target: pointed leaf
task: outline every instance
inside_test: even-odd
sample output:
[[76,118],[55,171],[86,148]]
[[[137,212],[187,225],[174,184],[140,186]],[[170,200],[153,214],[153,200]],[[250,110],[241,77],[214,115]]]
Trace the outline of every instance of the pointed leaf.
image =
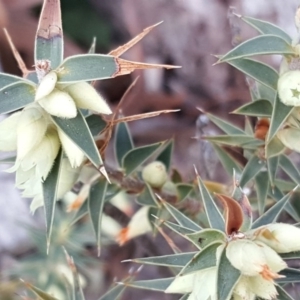
[[127,123],[122,122],[117,124],[115,132],[114,145],[114,150],[117,162],[118,162],[119,166],[122,166],[122,160],[126,153],[133,149],[134,147],[132,139],[129,128]]
[[54,123],[74,142],[85,154],[92,163],[98,168],[103,164],[102,160],[99,153],[96,145],[92,135],[85,119],[82,115],[80,111],[78,111],[77,116],[71,119],[62,119],[58,117],[52,116],[51,117]]
[[276,288],[278,295],[276,296],[278,300],[293,300],[295,299],[291,297],[281,286],[277,285]]
[[4,87],[0,90],[0,114],[8,113],[19,109],[24,107],[24,106],[33,102],[34,102],[35,94],[35,87],[32,83],[25,81],[21,81],[10,84]]
[[265,171],[261,171],[263,172],[260,172],[256,175],[255,180],[256,189],[255,189],[257,194],[258,204],[259,215],[262,215],[264,211],[266,203],[267,195],[268,195],[269,179],[268,173]]
[[290,198],[292,193],[289,193],[286,195],[279,201],[275,204],[263,214],[253,223],[252,228],[253,229],[257,228],[261,226],[275,222],[286,205]]
[[217,269],[217,299],[227,300],[230,299],[233,290],[241,275],[240,271],[234,268],[231,264],[227,258],[226,253],[226,249],[225,247],[221,255]]
[[296,252],[285,253],[281,253],[280,256],[284,259],[299,259],[300,257],[300,251],[296,251]]
[[73,218],[73,219],[71,223],[71,225],[75,224],[75,223],[88,213],[88,201],[85,201],[80,207]]
[[273,186],[275,185],[275,178],[278,166],[279,158],[280,157],[276,156],[274,157],[268,158],[267,162],[267,166],[269,178],[270,185]]
[[242,147],[248,149],[254,149],[264,144],[264,141],[256,139],[254,137],[243,135],[217,135],[213,136],[203,136],[202,138],[209,141],[213,143],[218,143],[231,146],[237,146]]
[[122,160],[122,166],[125,171],[127,176],[137,169],[140,165],[144,163],[150,156],[154,154],[154,152],[158,150],[163,144],[163,142],[153,144],[136,148],[133,149],[126,153]]
[[243,188],[250,180],[254,178],[265,165],[264,161],[262,161],[255,153],[250,159],[245,167],[241,176],[240,182],[240,186]]
[[154,194],[152,189],[149,184],[145,183],[145,187],[141,193],[137,196],[137,203],[141,204],[142,205],[150,206],[154,207],[158,207],[157,199],[156,198]]
[[127,286],[121,285],[117,285],[115,286],[104,294],[104,295],[99,298],[98,300],[115,300],[119,299],[119,298],[124,291],[126,287]]
[[50,241],[52,230],[54,217],[55,205],[57,198],[57,193],[59,181],[59,177],[61,165],[62,156],[62,152],[61,149],[56,158],[53,166],[50,172],[47,177],[42,184],[43,191],[44,207],[46,221],[47,239],[47,247],[49,250]]
[[196,231],[183,226],[178,225],[172,222],[166,221],[165,221],[162,223],[173,231],[180,235],[184,237],[189,234],[195,233]]
[[295,183],[300,184],[300,174],[298,170],[293,163],[289,158],[289,157],[283,154],[283,155],[280,156],[279,161],[280,166],[285,172]]
[[88,116],[87,115],[86,120],[87,124],[92,135],[95,136],[99,134],[105,128],[107,124],[102,118],[102,117],[98,115],[93,114]]
[[142,258],[138,258],[130,260],[129,261],[136,263],[151,265],[161,266],[174,267],[183,267],[194,257],[197,252],[186,252],[188,253],[183,253],[175,254],[160,256]]
[[166,167],[166,170],[169,171],[171,166],[171,161],[174,144],[174,140],[172,138],[171,140],[167,142],[165,147],[161,153],[160,153],[156,159],[157,161],[161,161]]
[[273,108],[272,107],[271,103],[267,100],[260,99],[253,102],[248,103],[240,107],[234,111],[233,112],[234,114],[238,114],[250,116],[259,117],[271,117]]
[[54,69],[58,67],[62,61],[63,57],[63,37],[61,15],[60,5],[60,1],[54,0],[44,0],[43,8],[42,9],[38,26],[35,43],[35,63],[39,60],[49,60],[51,63],[51,68]]
[[276,279],[276,282],[279,283],[287,283],[296,282],[300,282],[300,270],[291,268],[287,268],[279,272],[279,274],[284,276],[284,277]]
[[257,55],[264,55],[279,54],[283,55],[288,54],[292,55],[295,54],[295,51],[290,44],[280,37],[275,35],[264,35],[262,36],[255,37],[244,42],[240,44],[219,59],[219,62],[225,62],[236,59]]
[[225,225],[223,217],[215,203],[204,184],[201,179],[199,175],[197,175],[198,184],[201,195],[202,200],[205,208],[206,213],[210,227],[213,228],[223,231],[225,230]]
[[190,294],[186,294],[182,296],[179,300],[188,300],[190,296]]
[[287,106],[282,103],[277,95],[276,99],[274,104],[273,111],[268,134],[267,141],[269,141],[274,137],[285,121],[293,109],[295,107],[291,106]]
[[285,151],[286,147],[285,146],[277,136],[274,136],[268,143],[265,148],[266,158],[271,158],[277,156],[281,154]]
[[25,284],[35,295],[39,297],[39,299],[44,300],[58,300],[58,299],[50,295],[36,287],[30,284],[25,282]]
[[16,160],[16,156],[12,156],[12,157],[5,158],[0,160],[0,164],[14,164]]
[[101,223],[103,211],[103,207],[105,200],[106,193],[108,181],[104,178],[101,178],[96,184],[92,186],[89,196],[88,201],[88,208],[93,227],[96,237],[99,255],[100,247],[101,224]]
[[166,208],[169,212],[180,225],[189,229],[192,230],[198,231],[202,229],[201,226],[196,223],[186,216],[181,212],[175,208],[175,207],[168,203],[164,201],[163,203]]
[[222,243],[220,242],[216,242],[209,245],[201,251],[196,254],[187,264],[181,271],[179,275],[177,276],[181,276],[194,272],[209,268],[216,266],[217,261],[216,257],[216,253],[217,249]]
[[283,39],[288,43],[291,43],[292,41],[291,37],[284,31],[279,27],[269,22],[264,21],[257,19],[249,17],[242,16],[239,18],[254,28],[259,32],[262,34],[272,34],[278,36],[279,36]]
[[190,184],[180,183],[178,184],[176,184],[176,188],[179,201],[182,201],[188,197],[191,192],[194,188],[194,186]]
[[228,61],[228,63],[242,72],[246,75],[263,84],[275,90],[277,89],[278,74],[274,69],[267,65],[258,61],[250,59],[242,58],[240,59],[236,59]]
[[221,241],[225,242],[226,241],[226,237],[224,233],[224,232],[215,229],[211,229],[207,228],[208,229],[204,229],[197,232],[186,234],[186,238],[187,238],[195,244],[197,248],[202,249],[209,245],[210,244],[217,241]]
[[[21,77],[16,76],[4,73],[0,73],[0,89],[1,89],[8,85],[18,82],[23,82],[23,78]],[[29,82],[24,80],[25,83],[27,83]]]
[[257,99],[263,99],[268,100],[272,105],[275,101],[275,97],[276,98],[277,91],[258,82],[256,82],[257,89],[258,93],[259,94]]
[[125,286],[131,287],[148,290],[157,291],[161,291],[161,292],[165,291],[170,284],[171,284],[174,279],[174,277],[170,277],[172,278],[155,279],[151,280],[144,280],[136,281],[124,284],[127,285]]

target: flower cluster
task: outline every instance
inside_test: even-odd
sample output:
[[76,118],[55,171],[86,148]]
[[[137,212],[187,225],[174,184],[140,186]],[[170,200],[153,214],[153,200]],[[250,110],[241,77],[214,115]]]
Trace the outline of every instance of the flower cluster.
[[29,104],[21,111],[14,113],[0,123],[0,151],[17,151],[16,160],[14,166],[7,171],[16,172],[16,186],[23,191],[23,197],[33,197],[35,201],[33,208],[39,206],[42,200],[42,181],[46,179],[52,167],[61,145],[67,157],[63,163],[59,182],[61,187],[58,192],[59,199],[72,186],[77,178],[80,167],[85,159],[85,156],[81,149],[53,122],[51,116],[63,118],[75,118],[79,109],[86,109],[103,114],[110,114],[111,110],[105,101],[88,82],[78,82],[66,85],[58,84],[56,71],[51,70],[43,76],[36,88],[35,101]]

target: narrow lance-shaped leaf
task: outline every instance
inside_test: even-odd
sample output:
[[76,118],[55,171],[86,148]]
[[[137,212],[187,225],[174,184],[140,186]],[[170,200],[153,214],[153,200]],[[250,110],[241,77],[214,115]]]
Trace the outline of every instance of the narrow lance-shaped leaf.
[[183,226],[178,225],[172,222],[166,221],[164,221],[163,224],[173,231],[180,235],[184,237],[189,234],[195,233],[196,231]]
[[269,177],[267,171],[263,171],[261,172],[260,172],[256,175],[255,180],[256,190],[258,202],[258,207],[259,215],[262,215],[264,211],[267,197],[268,193],[269,181]]
[[278,295],[276,296],[278,300],[293,300],[295,299],[291,297],[281,286],[277,285],[276,288]]
[[253,102],[248,103],[240,107],[231,113],[245,115],[247,116],[264,117],[271,117],[273,108],[272,107],[271,103],[267,100],[261,99],[262,100],[257,100]]
[[[23,78],[16,76],[4,73],[0,73],[0,89],[4,88],[4,87],[13,83],[20,82],[24,81],[23,80]],[[28,82],[24,80],[26,83]]]
[[223,231],[225,230],[225,225],[223,217],[215,203],[207,189],[201,179],[199,175],[197,173],[197,179],[200,192],[203,203],[204,204],[206,213],[210,227],[213,228]]
[[295,52],[291,45],[286,42],[285,40],[278,36],[274,35],[264,35],[262,36],[255,37],[244,42],[240,44],[232,50],[220,58],[218,62],[225,62],[236,59],[257,55],[267,55],[276,54],[287,55],[291,55],[295,54]]
[[124,291],[126,287],[126,286],[121,285],[117,285],[115,286],[104,294],[104,295],[99,298],[98,300],[117,300],[121,296]]
[[93,136],[95,136],[101,132],[105,128],[107,123],[98,115],[93,114],[86,117],[86,121],[88,125],[90,131]]
[[287,106],[282,103],[277,95],[273,109],[273,111],[268,134],[267,141],[269,141],[274,137],[285,121],[291,112],[294,107],[292,106]]
[[49,60],[51,63],[51,68],[54,69],[59,66],[63,59],[63,40],[62,23],[61,16],[60,1],[54,0],[44,0],[44,2],[40,16],[35,42],[35,64],[39,60]]
[[49,251],[50,241],[52,230],[54,217],[55,205],[57,198],[57,193],[59,181],[59,176],[61,167],[62,151],[60,151],[57,156],[55,160],[54,165],[51,170],[44,182],[42,184],[43,190],[44,208],[46,221],[47,239],[47,251]]
[[188,197],[193,190],[194,188],[194,186],[190,184],[189,184],[180,183],[176,185],[177,194],[180,202],[181,201],[182,201]]
[[141,289],[164,292],[174,279],[174,277],[170,277],[172,278],[167,278],[148,280],[143,280],[126,283],[121,283],[124,284],[126,286]]
[[299,282],[300,280],[300,270],[292,268],[287,268],[279,272],[279,275],[283,275],[282,278],[280,278],[276,279],[276,282],[279,283],[284,283]]
[[278,156],[273,156],[275,157],[268,158],[267,162],[267,166],[269,178],[269,181],[272,187],[275,185],[275,178],[278,166],[279,158]]
[[103,163],[92,135],[85,119],[82,115],[80,111],[78,111],[77,116],[71,119],[63,119],[58,117],[52,116],[52,119],[57,126],[81,149],[89,159],[97,168],[102,167]]
[[228,63],[242,72],[246,75],[263,84],[275,90],[277,89],[278,74],[274,69],[267,65],[258,61],[250,59],[242,58],[240,59],[236,59],[228,61]]
[[284,31],[279,27],[269,22],[264,21],[249,17],[243,16],[239,16],[241,19],[242,20],[254,28],[259,32],[262,34],[271,34],[279,36],[283,39],[288,43],[290,43],[292,42],[292,38]]
[[157,207],[158,205],[157,200],[154,194],[152,189],[149,184],[146,183],[144,188],[142,192],[137,196],[137,202],[142,205],[152,206],[153,207]]
[[58,299],[45,292],[38,288],[26,282],[25,283],[25,284],[35,295],[39,297],[39,299],[44,300],[58,300]]
[[73,218],[73,219],[71,223],[71,225],[75,224],[75,223],[88,213],[88,201],[85,201],[80,207]]
[[289,157],[283,154],[283,155],[280,156],[279,161],[280,166],[285,172],[295,183],[300,184],[300,174],[298,170],[295,166],[293,162],[289,159]]
[[89,214],[90,215],[93,227],[96,237],[98,249],[98,255],[100,255],[100,241],[101,227],[101,223],[103,211],[103,206],[105,201],[105,197],[107,188],[108,181],[104,178],[101,178],[96,184],[92,186],[88,200],[88,204]]
[[22,108],[28,104],[34,102],[35,94],[35,86],[28,81],[19,81],[6,86],[0,90],[0,114],[8,113]]
[[114,150],[117,161],[120,167],[121,165],[122,167],[122,160],[126,153],[133,149],[134,146],[133,143],[129,128],[127,123],[122,122],[117,124],[115,132],[114,145]]
[[149,158],[155,153],[155,151],[159,149],[163,144],[164,143],[161,142],[157,143],[132,149],[128,152],[126,154],[123,158],[122,162],[122,166],[125,171],[127,176],[133,172],[135,170]]
[[268,87],[267,86],[262,84],[258,82],[256,82],[257,89],[259,94],[257,99],[264,99],[270,101],[271,104],[273,104],[275,100],[277,91],[272,88]]
[[255,149],[259,146],[261,146],[265,143],[261,140],[255,139],[255,138],[251,136],[241,135],[217,135],[215,136],[203,136],[202,138],[209,141],[213,143],[217,143],[231,146],[235,146],[242,147],[246,149]]
[[266,158],[270,159],[271,158],[277,156],[281,154],[285,151],[286,147],[285,146],[277,136],[275,135],[268,143],[265,148],[265,150]]
[[167,142],[165,147],[156,159],[157,160],[163,162],[166,167],[167,171],[169,171],[171,166],[171,161],[174,144],[174,140],[172,138],[171,140]]
[[220,258],[219,263],[217,267],[217,299],[227,300],[230,299],[230,295],[231,295],[233,290],[241,275],[240,271],[234,268],[231,264],[227,258],[226,253],[226,248],[224,248]]

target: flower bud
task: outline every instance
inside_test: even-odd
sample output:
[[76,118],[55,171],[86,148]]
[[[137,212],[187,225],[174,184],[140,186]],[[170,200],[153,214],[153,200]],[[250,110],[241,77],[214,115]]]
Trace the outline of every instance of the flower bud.
[[67,156],[72,167],[73,168],[79,167],[81,165],[85,158],[85,155],[81,149],[66,135],[63,131],[58,128],[57,127],[58,134],[63,148]]
[[300,70],[293,70],[285,73],[281,76],[280,77],[278,81],[278,94],[281,101],[282,102],[286,105],[291,106],[300,106]]
[[267,245],[273,249],[278,253],[286,253],[300,250],[300,228],[289,224],[281,223],[276,223],[272,224],[269,224],[259,228],[253,233],[256,241],[260,241]]
[[72,118],[76,117],[77,113],[77,109],[75,103],[69,94],[68,94],[57,89],[55,89],[47,96],[42,98],[38,103],[51,115],[52,115],[63,118]]
[[112,112],[110,108],[106,102],[89,83],[85,82],[77,82],[77,83],[69,85],[68,86],[64,88],[64,91],[68,93],[72,97],[75,102],[77,107],[84,109],[88,109],[102,114],[111,114]]
[[1,120],[0,127],[0,150],[3,151],[15,151],[17,148],[17,132],[16,130],[17,126],[21,113],[22,112],[16,112],[11,115],[2,121]]
[[278,131],[277,134],[278,139],[282,142],[284,146],[294,151],[299,152],[300,152],[300,129],[296,128],[286,128]]
[[35,147],[40,143],[46,131],[47,127],[47,122],[43,115],[42,110],[38,107],[31,107],[27,109],[24,109],[21,113],[18,124],[17,131],[17,160],[21,160]]
[[49,73],[44,76],[37,88],[36,92],[35,101],[37,101],[48,95],[53,91],[57,81],[57,75],[54,71],[50,71]]
[[142,172],[142,179],[152,187],[157,188],[161,188],[167,180],[168,178],[168,174],[167,174],[165,165],[161,162],[159,161],[155,161],[145,166]]

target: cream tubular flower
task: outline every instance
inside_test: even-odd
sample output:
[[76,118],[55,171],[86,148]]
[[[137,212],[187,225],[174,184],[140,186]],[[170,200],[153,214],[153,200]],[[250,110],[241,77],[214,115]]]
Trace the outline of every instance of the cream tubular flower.
[[38,86],[36,90],[35,101],[37,101],[47,96],[53,91],[57,81],[57,75],[54,71],[50,71],[49,73],[45,75]]
[[249,279],[251,277],[245,276],[241,276],[241,277],[236,285],[234,289],[233,296],[233,300],[255,300],[256,296],[255,293],[252,292],[249,287],[250,284]]
[[68,85],[62,90],[68,93],[72,97],[75,102],[77,107],[84,109],[88,109],[96,112],[102,114],[111,114],[112,112],[110,108],[106,102],[89,83],[85,82],[77,82],[77,83],[69,85]]
[[19,117],[20,119],[21,112],[16,112],[18,113],[14,113],[5,119],[0,123],[0,150],[3,151],[15,151],[17,148],[17,133],[16,129],[18,125]]
[[282,102],[286,105],[291,106],[300,106],[300,70],[291,70],[281,75],[278,81],[278,94],[281,101]]

